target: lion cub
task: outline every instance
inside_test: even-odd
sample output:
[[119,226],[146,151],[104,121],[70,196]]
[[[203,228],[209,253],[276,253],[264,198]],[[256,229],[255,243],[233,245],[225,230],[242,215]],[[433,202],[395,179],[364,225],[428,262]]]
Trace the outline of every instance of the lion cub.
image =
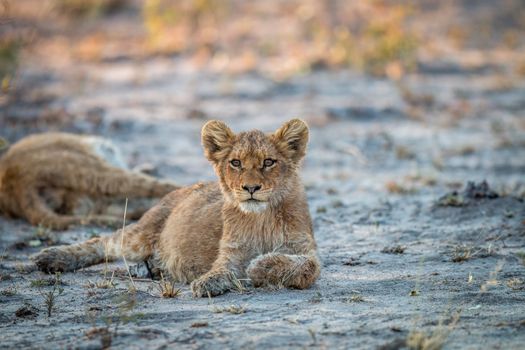
[[233,289],[238,279],[250,278],[255,286],[269,285],[302,289],[311,286],[319,275],[320,269],[306,196],[298,174],[299,163],[305,155],[308,138],[308,126],[302,121],[294,118],[272,134],[265,134],[259,130],[235,134],[221,121],[210,121],[202,128],[202,142],[206,156],[211,162],[219,179],[218,183],[199,184],[179,189],[167,195],[138,221],[107,237],[98,237],[79,244],[44,249],[33,258],[39,269],[47,272],[70,271],[124,256],[128,260],[139,262],[147,260],[161,270],[169,273],[176,281],[189,282],[194,296],[216,296]]
[[[59,133],[47,133],[26,137],[9,148],[0,159],[0,213],[14,217],[24,218],[34,225],[41,225],[55,229],[65,229],[72,224],[93,223],[113,226],[122,222],[122,202],[118,215],[110,215],[111,204],[120,198],[160,198],[178,187],[168,182],[163,182],[149,176],[127,170],[118,150],[107,140],[98,137]],[[138,209],[128,212],[134,217],[140,217],[147,208]],[[88,206],[93,215],[80,214]],[[131,200],[134,204],[139,200]]]

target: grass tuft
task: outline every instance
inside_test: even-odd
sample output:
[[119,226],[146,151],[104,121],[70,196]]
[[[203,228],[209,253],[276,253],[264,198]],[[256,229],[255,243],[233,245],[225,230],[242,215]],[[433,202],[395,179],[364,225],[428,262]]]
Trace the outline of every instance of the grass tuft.
[[47,316],[49,319],[52,315],[52,313],[56,308],[56,301],[57,297],[61,295],[64,290],[61,286],[62,285],[60,272],[55,275],[55,282],[52,289],[48,291],[40,291],[40,294],[44,297],[44,302],[47,312]]
[[91,17],[97,17],[115,12],[123,8],[128,2],[128,0],[54,0],[55,9],[60,13],[72,19],[77,19]]
[[386,182],[385,186],[388,192],[395,194],[404,194],[402,195],[411,194],[417,192],[417,189],[413,187],[408,186],[395,181],[389,181],[387,182]]
[[[521,264],[525,266],[525,251],[519,251],[521,252],[517,252],[516,255],[521,260]],[[525,225],[525,222],[524,223]]]
[[525,288],[525,282],[523,279],[519,278],[513,278],[509,280],[506,283],[508,287],[515,291],[522,290],[524,290]]
[[452,255],[452,262],[458,263],[470,260],[473,256],[472,250],[471,248],[464,245],[460,245],[455,247]]
[[88,280],[87,286],[88,288],[109,289],[113,288],[117,285],[116,284],[114,277],[115,276],[115,272],[113,272],[110,278],[107,278],[106,275],[101,279],[95,282]]
[[170,281],[166,280],[161,271],[161,279],[158,284],[157,287],[159,291],[160,296],[163,298],[173,298],[177,297],[181,294],[182,290],[180,288],[176,288],[175,286],[175,282]]
[[10,297],[8,296],[13,296],[18,294],[18,291],[15,286],[10,286],[12,287],[9,287],[0,291],[0,295],[3,296]]
[[446,207],[450,206],[453,207],[458,207],[465,206],[467,202],[466,201],[464,197],[455,191],[450,193],[449,193],[442,197],[437,201],[437,205],[439,206]]
[[455,315],[454,314],[446,328],[441,321],[437,327],[433,330],[429,332],[418,330],[411,330],[408,335],[406,339],[406,345],[409,349],[416,350],[438,350],[442,349],[449,335],[455,327],[459,320],[460,314],[458,311]]
[[404,254],[404,253],[406,249],[407,248],[400,245],[396,245],[396,246],[387,247],[383,248],[381,252],[383,253],[390,254]]
[[246,306],[243,306],[239,304],[237,305],[231,305],[222,307],[218,306],[214,306],[211,311],[214,313],[223,313],[238,314],[242,314],[246,312]]
[[355,293],[357,294],[354,294],[349,297],[344,299],[344,302],[349,303],[358,303],[365,302],[365,301],[364,297],[359,294]]

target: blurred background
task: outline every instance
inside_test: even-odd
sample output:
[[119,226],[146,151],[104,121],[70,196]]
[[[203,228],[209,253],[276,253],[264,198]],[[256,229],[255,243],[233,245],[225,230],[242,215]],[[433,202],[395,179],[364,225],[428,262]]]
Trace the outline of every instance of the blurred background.
[[[53,130],[100,134],[116,140],[130,153],[130,164],[153,163],[162,176],[174,176],[187,183],[213,174],[206,172],[199,145],[199,129],[207,119],[224,119],[237,130],[251,128],[274,129],[287,118],[302,117],[313,127],[311,163],[315,163],[315,152],[319,152],[319,162],[332,174],[331,166],[336,165],[343,171],[380,166],[430,168],[436,171],[470,168],[479,170],[480,177],[499,176],[501,172],[519,178],[524,166],[518,159],[524,146],[525,6],[522,0],[482,1],[405,1],[281,0],[253,1],[227,0],[2,0],[1,4],[0,73],[1,83],[0,112],[0,135],[11,143],[30,133]],[[392,185],[391,190],[404,192]]]
[[[523,2],[518,0],[488,1],[397,1],[375,0],[353,2],[338,0],[279,1],[205,0],[25,0],[17,1],[1,0],[0,74],[2,79],[2,107],[6,107],[11,97],[23,88],[24,74],[42,72],[39,77],[34,77],[31,85],[47,76],[66,74],[70,71],[82,72],[82,65],[94,64],[119,66],[119,62],[143,63],[156,58],[163,58],[184,64],[187,71],[196,70],[227,76],[255,73],[277,82],[321,70],[349,69],[398,81],[408,74],[440,71],[444,73],[462,68],[471,72],[494,69],[504,64],[507,69],[500,82],[503,87],[512,85],[513,81],[525,75],[524,41],[525,15]],[[140,84],[143,79],[138,71],[133,84]]]
[[[18,65],[31,56],[61,65],[77,62],[110,62],[118,60],[144,60],[156,56],[184,58],[192,67],[227,74],[257,72],[277,80],[283,80],[297,74],[306,74],[314,70],[349,68],[398,80],[406,73],[416,71],[427,61],[448,56],[460,50],[465,51],[464,63],[474,67],[482,65],[489,51],[508,54],[509,61],[523,48],[525,20],[522,0],[487,1],[398,1],[374,0],[354,2],[335,0],[278,1],[204,0],[74,0],[14,1],[2,0],[2,31],[1,54],[4,91],[8,88]],[[516,61],[514,69],[522,73],[525,69],[523,61]]]

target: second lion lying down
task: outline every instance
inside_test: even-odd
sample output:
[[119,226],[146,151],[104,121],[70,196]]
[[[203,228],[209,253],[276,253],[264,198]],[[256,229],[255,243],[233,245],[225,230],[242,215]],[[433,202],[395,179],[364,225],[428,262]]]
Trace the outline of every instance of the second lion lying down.
[[198,184],[176,190],[167,195],[138,221],[106,237],[98,237],[78,244],[48,248],[33,257],[38,268],[47,272],[70,271],[122,257],[135,262],[151,261],[155,268],[169,273],[176,281],[190,282],[194,296],[217,296],[233,288],[237,279],[250,278],[255,286],[275,286],[304,289],[312,285],[319,275],[320,269],[305,192],[298,174],[299,165],[306,152],[308,137],[308,126],[302,121],[294,118],[271,135],[257,130],[235,134],[221,121],[210,121],[202,129],[202,142],[206,156],[213,165],[219,181],[214,183]]

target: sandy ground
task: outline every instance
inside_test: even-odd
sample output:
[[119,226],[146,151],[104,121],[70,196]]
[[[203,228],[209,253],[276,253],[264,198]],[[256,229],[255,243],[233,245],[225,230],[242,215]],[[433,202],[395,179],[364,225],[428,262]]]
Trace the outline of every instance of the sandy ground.
[[[130,165],[151,164],[159,175],[186,184],[215,178],[199,144],[199,131],[206,119],[223,119],[236,130],[260,128],[270,132],[290,117],[301,116],[311,124],[311,141],[302,174],[307,191],[323,268],[319,281],[309,290],[248,290],[241,294],[234,292],[212,299],[192,299],[188,286],[182,285],[179,297],[161,299],[156,282],[136,280],[138,291],[131,294],[123,263],[109,264],[106,280],[114,273],[114,288],[98,288],[104,280],[104,265],[62,275],[51,317],[47,317],[46,295],[53,292],[54,277],[33,271],[28,256],[49,244],[67,244],[110,231],[97,227],[79,227],[63,233],[46,232],[19,221],[0,218],[0,348],[8,348],[146,348],[402,348],[407,339],[443,343],[446,349],[523,348],[525,341],[525,118],[525,82],[521,79],[501,82],[501,67],[488,66],[473,70],[443,63],[427,67],[418,75],[405,77],[402,88],[392,82],[347,72],[316,72],[279,84],[252,73],[231,77],[194,71],[178,60],[157,58],[140,63],[124,61],[79,66],[72,70],[44,70],[33,65],[21,72],[21,84],[31,85],[30,94],[22,96],[2,114],[1,132],[11,142],[33,131],[62,130],[103,135],[121,147]],[[486,179],[499,198],[469,198],[463,191],[469,180],[478,183]],[[460,195],[438,200],[455,189]]]

